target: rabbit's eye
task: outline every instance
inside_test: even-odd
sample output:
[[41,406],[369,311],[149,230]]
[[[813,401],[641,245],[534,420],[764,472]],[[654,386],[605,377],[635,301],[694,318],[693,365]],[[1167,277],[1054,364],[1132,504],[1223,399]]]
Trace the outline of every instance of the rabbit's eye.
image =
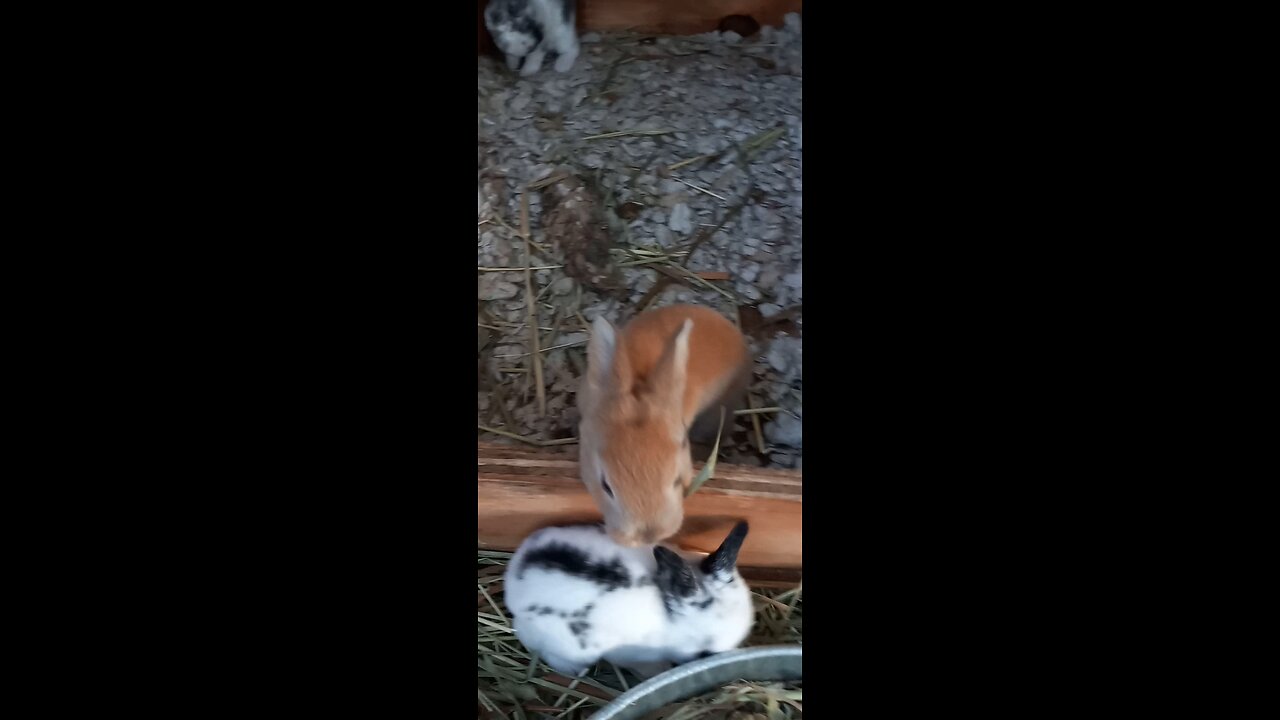
[[602,475],[601,479],[601,483],[604,491],[610,498],[614,498],[614,493],[608,482],[607,482]]

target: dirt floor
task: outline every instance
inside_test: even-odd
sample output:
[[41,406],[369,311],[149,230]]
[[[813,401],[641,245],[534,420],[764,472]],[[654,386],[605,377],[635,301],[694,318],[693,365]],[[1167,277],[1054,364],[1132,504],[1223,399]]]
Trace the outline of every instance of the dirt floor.
[[[482,57],[478,71],[478,436],[491,441],[514,435],[538,442],[576,437],[578,417],[573,397],[584,368],[588,323],[600,314],[619,325],[643,308],[682,302],[702,303],[740,321],[757,359],[751,399],[758,413],[738,415],[731,445],[720,448],[722,461],[783,467],[802,465],[802,236],[801,27],[794,15],[783,29],[766,28],[748,39],[726,32],[680,38],[585,35],[577,66],[562,75],[547,68],[530,78],[514,77],[500,61]],[[528,298],[533,297],[540,363],[534,363]],[[527,200],[530,244],[522,237],[522,199]],[[541,373],[545,415],[536,390]]]

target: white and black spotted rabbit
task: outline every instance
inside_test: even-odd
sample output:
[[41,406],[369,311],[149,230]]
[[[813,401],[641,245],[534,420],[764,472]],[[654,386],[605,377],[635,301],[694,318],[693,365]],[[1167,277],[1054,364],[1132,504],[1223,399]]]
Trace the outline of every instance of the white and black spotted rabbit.
[[508,66],[526,76],[539,71],[547,53],[555,53],[557,57],[554,65],[556,72],[566,72],[571,69],[579,53],[576,25],[576,0],[490,0],[485,10],[486,25],[497,47],[504,53]]
[[506,603],[514,617],[514,629],[521,642],[561,674],[580,675],[602,658],[648,676],[675,664],[736,648],[748,635],[755,617],[750,592],[736,569],[737,554],[748,531],[747,523],[739,522],[716,551],[694,564],[664,546],[626,548],[611,540],[600,525],[544,528],[530,535],[513,556],[504,578]]

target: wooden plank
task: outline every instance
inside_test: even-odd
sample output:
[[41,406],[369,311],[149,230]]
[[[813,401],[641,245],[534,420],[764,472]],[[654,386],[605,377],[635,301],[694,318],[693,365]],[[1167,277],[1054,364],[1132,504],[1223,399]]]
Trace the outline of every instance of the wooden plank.
[[[734,15],[749,16],[762,25],[781,26],[787,13],[802,11],[802,0],[699,0],[693,3],[686,0],[578,0],[578,32],[599,31],[630,31],[642,33],[681,35],[697,34],[717,30],[722,19]],[[488,0],[478,0],[478,55],[498,55],[492,39],[484,25],[483,12]]]
[[798,568],[764,568],[739,565],[739,572],[755,588],[786,589],[794,588],[802,582],[802,570]]
[[723,18],[734,15],[750,16],[762,25],[782,26],[785,14],[801,11],[802,0],[698,0],[694,3],[687,0],[579,0],[580,25],[584,30],[605,31],[631,31],[645,33],[680,35],[695,34],[716,30]]
[[[738,558],[747,579],[755,577],[788,587],[799,581],[802,564],[802,485],[800,472],[718,464],[714,476],[696,493],[686,500],[684,528],[672,541],[684,550],[705,553],[714,550],[737,520],[747,520],[752,527]],[[576,449],[522,447],[478,442],[478,548],[512,552],[528,534],[544,526],[601,521],[600,513],[579,479]]]

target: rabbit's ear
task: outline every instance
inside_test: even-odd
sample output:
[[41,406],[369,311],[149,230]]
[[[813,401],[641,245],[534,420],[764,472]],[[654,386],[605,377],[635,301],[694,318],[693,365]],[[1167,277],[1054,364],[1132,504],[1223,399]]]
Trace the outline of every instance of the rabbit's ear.
[[740,521],[735,526],[717,550],[704,558],[701,563],[700,568],[705,575],[727,576],[732,573],[736,565],[738,553],[748,532],[748,522]]
[[685,319],[680,328],[669,340],[651,374],[650,385],[655,393],[659,394],[667,400],[682,406],[686,383],[689,351],[689,337],[692,327],[692,319]]
[[598,316],[592,325],[592,330],[587,352],[587,378],[599,388],[612,388],[623,392],[628,388],[631,376],[630,367],[626,354],[617,352],[617,332],[611,323],[602,316]]
[[699,583],[690,566],[677,554],[662,546],[654,546],[654,554],[657,565],[654,580],[669,610],[676,602],[692,596],[698,591]]

